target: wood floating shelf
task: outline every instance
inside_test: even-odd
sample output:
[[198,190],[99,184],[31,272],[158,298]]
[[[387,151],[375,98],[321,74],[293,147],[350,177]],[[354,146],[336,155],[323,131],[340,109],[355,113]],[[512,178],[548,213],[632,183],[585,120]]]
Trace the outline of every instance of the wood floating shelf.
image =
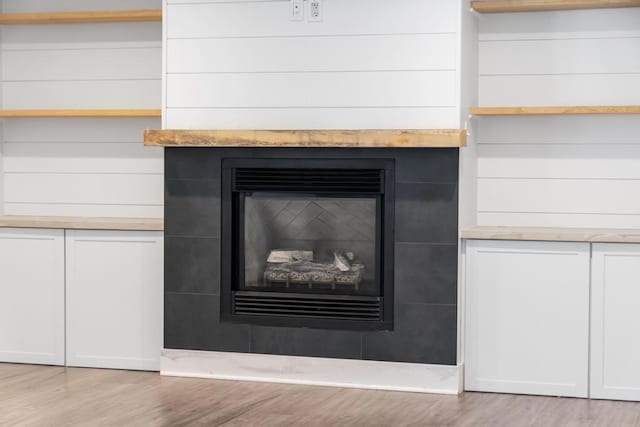
[[249,147],[386,147],[392,148],[425,147],[462,147],[466,145],[466,129],[453,129],[449,130],[144,130],[144,144],[151,146],[186,146]]
[[476,226],[462,230],[461,236],[465,239],[488,240],[511,240],[534,241],[561,241],[611,243],[640,243],[640,229],[591,228],[549,227],[492,226]]
[[130,10],[87,11],[57,12],[19,13],[0,13],[0,25],[27,25],[50,24],[67,24],[90,23],[138,22],[162,21],[162,9],[134,9]]
[[160,231],[164,230],[164,222],[162,218],[116,218],[82,217],[32,216],[6,215],[0,217],[0,227],[27,228],[73,229],[98,230],[120,230],[143,231]]
[[640,7],[640,0],[514,0],[512,1],[475,1],[471,2],[471,8],[477,12],[482,13],[499,13],[522,12],[551,11],[589,9],[616,8]]
[[470,115],[481,116],[502,116],[525,115],[577,115],[600,114],[640,114],[640,105],[630,105],[628,106],[523,106],[501,107],[474,107],[469,109]]
[[0,118],[93,118],[120,118],[155,117],[161,117],[161,109],[6,109],[0,111]]

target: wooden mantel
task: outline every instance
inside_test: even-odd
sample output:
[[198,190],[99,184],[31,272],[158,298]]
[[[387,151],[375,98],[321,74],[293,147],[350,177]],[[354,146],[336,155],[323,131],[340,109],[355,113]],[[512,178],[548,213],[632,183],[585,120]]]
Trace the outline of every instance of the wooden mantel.
[[391,148],[446,147],[462,147],[466,145],[466,130],[462,129],[434,130],[401,130],[144,130],[144,144],[151,146],[171,146],[194,147],[208,146],[217,147],[345,147],[364,148],[387,147]]

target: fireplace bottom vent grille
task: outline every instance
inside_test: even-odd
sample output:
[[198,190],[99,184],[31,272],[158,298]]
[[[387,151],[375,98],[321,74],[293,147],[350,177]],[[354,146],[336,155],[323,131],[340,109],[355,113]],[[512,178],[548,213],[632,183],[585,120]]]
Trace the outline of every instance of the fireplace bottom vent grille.
[[288,293],[264,292],[238,291],[234,294],[234,312],[238,315],[317,318],[328,319],[378,321],[382,319],[382,299],[377,297],[320,295],[312,295]]

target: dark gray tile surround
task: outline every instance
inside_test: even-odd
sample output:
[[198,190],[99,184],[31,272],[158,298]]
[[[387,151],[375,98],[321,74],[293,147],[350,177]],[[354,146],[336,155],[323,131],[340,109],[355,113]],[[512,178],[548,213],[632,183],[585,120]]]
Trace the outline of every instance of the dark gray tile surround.
[[[456,364],[457,318],[457,269],[458,149],[423,149],[278,149],[166,148],[165,154],[165,348],[261,353],[440,364]],[[396,162],[396,190],[395,323],[393,331],[349,331],[244,325],[221,322],[219,318],[220,260],[220,166],[222,157],[267,158],[393,158]]]

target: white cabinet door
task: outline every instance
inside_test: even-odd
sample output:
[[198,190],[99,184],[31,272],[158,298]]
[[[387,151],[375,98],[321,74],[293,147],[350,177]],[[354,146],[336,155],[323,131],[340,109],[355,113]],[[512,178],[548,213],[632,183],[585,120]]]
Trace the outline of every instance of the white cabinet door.
[[589,278],[590,248],[588,243],[506,241],[470,241],[466,243],[467,252],[466,287],[465,390],[582,397],[588,397]]
[[67,264],[67,365],[74,366],[148,370],[159,370],[159,359],[162,346],[163,322],[163,237],[161,232],[101,231],[68,230],[66,236]]
[[0,233],[0,361],[7,362],[64,365],[65,355],[64,316],[64,230],[1,228]]
[[640,400],[640,244],[593,244],[591,315],[591,398]]

